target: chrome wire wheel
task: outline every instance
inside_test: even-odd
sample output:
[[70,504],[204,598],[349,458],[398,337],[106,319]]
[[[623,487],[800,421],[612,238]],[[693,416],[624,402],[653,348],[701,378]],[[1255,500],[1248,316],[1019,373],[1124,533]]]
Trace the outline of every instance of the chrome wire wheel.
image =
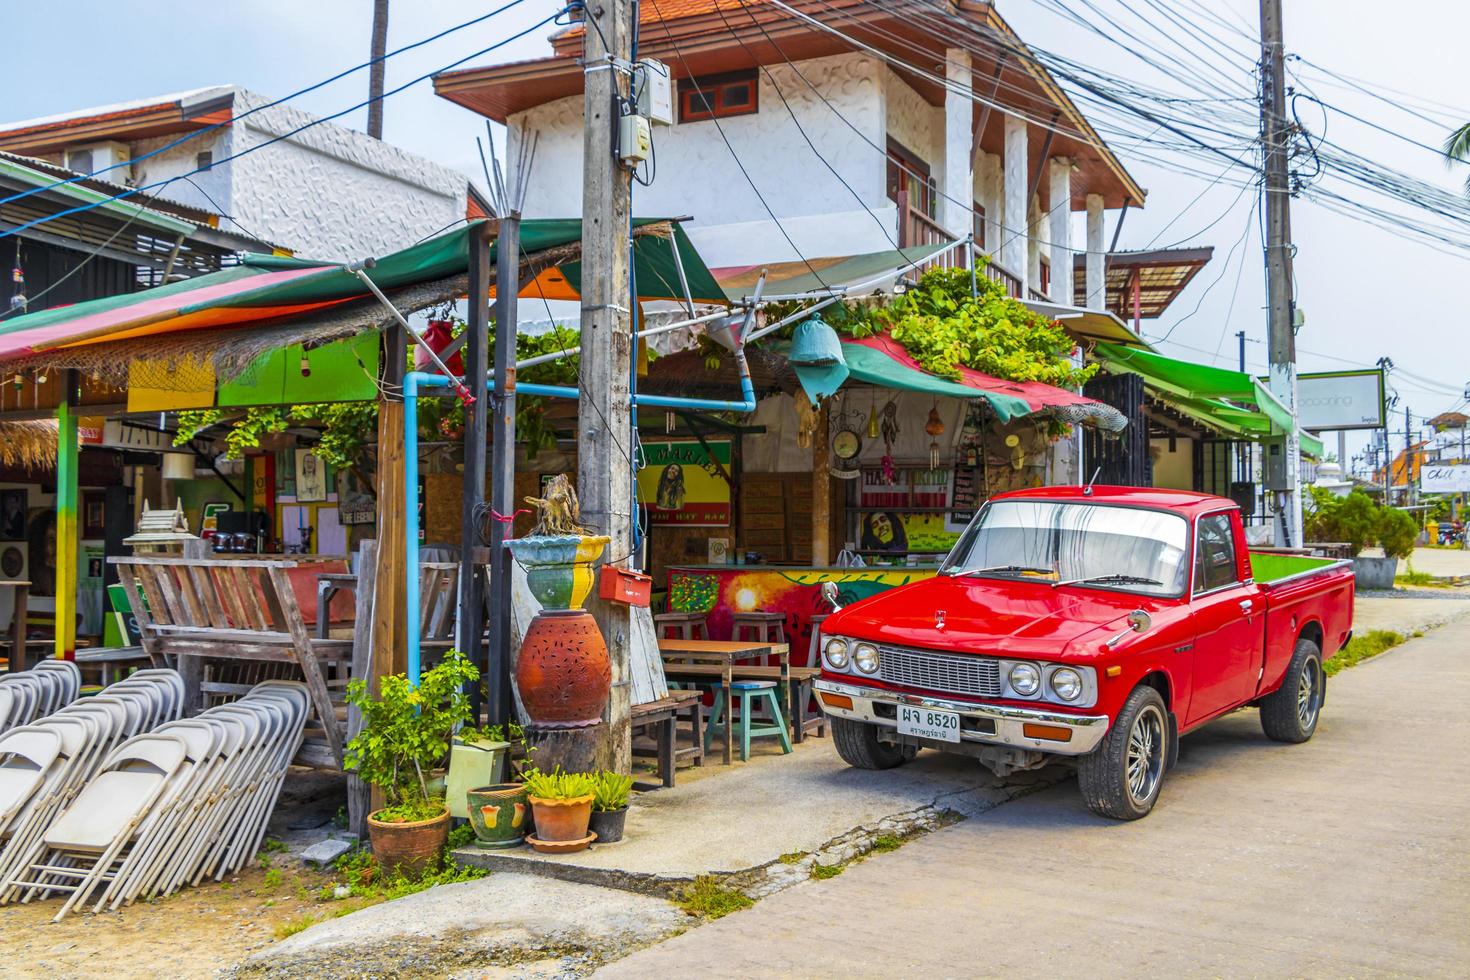
[[1314,727],[1321,704],[1321,666],[1318,660],[1311,658],[1304,664],[1299,676],[1296,703],[1297,716],[1302,730],[1310,732]]
[[1147,705],[1137,715],[1128,737],[1125,768],[1128,794],[1133,804],[1139,807],[1147,807],[1158,790],[1164,768],[1166,729],[1164,717],[1155,705]]

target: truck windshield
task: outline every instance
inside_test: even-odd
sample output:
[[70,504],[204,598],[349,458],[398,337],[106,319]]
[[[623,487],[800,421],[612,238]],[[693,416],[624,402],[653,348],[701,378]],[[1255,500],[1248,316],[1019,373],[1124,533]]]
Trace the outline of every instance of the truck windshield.
[[976,516],[943,564],[940,574],[1006,577],[1034,576],[1036,568],[1055,572],[1054,581],[1087,588],[1100,588],[1162,596],[1181,595],[1185,589],[1188,524],[1184,517],[1161,511],[1110,505],[1042,500],[1002,500],[987,504]]

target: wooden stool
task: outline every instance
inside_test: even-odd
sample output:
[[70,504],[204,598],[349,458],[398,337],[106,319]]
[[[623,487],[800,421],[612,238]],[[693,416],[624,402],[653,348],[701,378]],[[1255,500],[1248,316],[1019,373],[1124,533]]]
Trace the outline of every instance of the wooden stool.
[[[793,749],[777,694],[777,683],[772,681],[734,681],[731,685],[731,699],[740,698],[740,710],[738,716],[732,716],[731,737],[740,737],[740,760],[749,761],[751,737],[775,736],[779,738],[783,753],[791,753]],[[705,746],[706,752],[716,729],[720,724],[725,710],[730,710],[731,706],[725,704],[723,690],[717,692],[709,721],[705,730]],[[767,724],[756,724],[752,719],[752,709],[764,706],[770,713],[772,721]]]
[[702,613],[672,612],[654,615],[656,633],[659,638],[670,638],[690,640],[709,640],[706,615]]
[[819,613],[810,617],[811,630],[808,651],[808,660],[806,666],[821,668],[822,664],[821,659],[821,626],[831,613]]
[[[701,709],[702,692],[670,690],[668,697],[648,704],[633,706],[631,710],[632,730],[649,729],[654,743],[652,755],[656,760],[659,778],[664,787],[674,787],[677,767],[680,760],[691,759],[694,766],[703,766],[704,738]],[[691,721],[689,747],[680,748],[677,741],[679,716],[687,712]],[[634,757],[644,757],[650,754],[646,750],[634,747]]]
[[[784,627],[785,614],[773,612],[752,611],[732,613],[732,626],[731,637],[732,641],[749,641],[761,643],[787,643]],[[762,664],[769,665],[770,655],[759,658]]]

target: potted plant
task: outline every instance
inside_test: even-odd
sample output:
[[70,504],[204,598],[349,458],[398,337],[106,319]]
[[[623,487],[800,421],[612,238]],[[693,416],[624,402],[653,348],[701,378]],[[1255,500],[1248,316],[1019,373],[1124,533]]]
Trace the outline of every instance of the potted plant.
[[[446,798],[451,816],[466,819],[469,815],[468,792],[473,789],[504,782],[507,755],[512,745],[504,737],[504,726],[494,725],[483,729],[464,727],[452,739],[446,787]],[[520,726],[512,722],[509,726],[511,739],[524,739]]]
[[590,818],[589,829],[594,832],[599,843],[609,843],[621,840],[624,833],[629,797],[633,782],[632,777],[609,771],[597,773],[592,812]]
[[526,785],[517,781],[480,786],[467,791],[467,812],[476,837],[476,846],[485,849],[500,849],[520,846],[532,826],[530,805]]
[[548,853],[567,853],[584,849],[596,836],[587,832],[597,783],[590,773],[564,773],[558,768],[550,774],[534,770],[527,774],[525,784],[535,823],[536,835],[527,839],[535,849]]
[[384,870],[415,878],[436,862],[448,836],[449,815],[443,796],[432,794],[429,776],[447,757],[451,733],[469,719],[470,707],[462,687],[478,678],[478,670],[457,651],[451,651],[438,665],[423,674],[415,688],[403,673],[381,678],[379,697],[372,698],[363,679],[349,682],[347,699],[362,712],[363,728],[346,746],[345,767],[382,792],[386,805],[368,816],[369,833],[376,860]]
[[[1337,497],[1326,491],[1314,488],[1311,495],[1312,511],[1305,521],[1306,540],[1345,543],[1351,556],[1358,587],[1366,589],[1392,589],[1398,560],[1411,554],[1417,523],[1403,512],[1382,506],[1362,491],[1354,491],[1343,497]],[[1379,542],[1384,545],[1385,557],[1360,555],[1363,549]],[[1404,538],[1405,523],[1408,527],[1407,543]]]

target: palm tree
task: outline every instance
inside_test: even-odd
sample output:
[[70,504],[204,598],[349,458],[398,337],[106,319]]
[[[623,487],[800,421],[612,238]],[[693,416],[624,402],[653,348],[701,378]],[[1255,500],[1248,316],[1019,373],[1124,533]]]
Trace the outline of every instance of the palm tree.
[[374,0],[371,39],[371,56],[374,60],[369,70],[369,95],[372,100],[368,107],[367,131],[369,135],[377,139],[382,139],[383,117],[382,95],[384,90],[385,64],[383,60],[386,50],[389,9],[389,0]]
[[[1470,123],[1466,123],[1452,132],[1446,140],[1443,149],[1448,164],[1455,162],[1470,162]],[[1466,179],[1466,192],[1470,195],[1470,177]]]

